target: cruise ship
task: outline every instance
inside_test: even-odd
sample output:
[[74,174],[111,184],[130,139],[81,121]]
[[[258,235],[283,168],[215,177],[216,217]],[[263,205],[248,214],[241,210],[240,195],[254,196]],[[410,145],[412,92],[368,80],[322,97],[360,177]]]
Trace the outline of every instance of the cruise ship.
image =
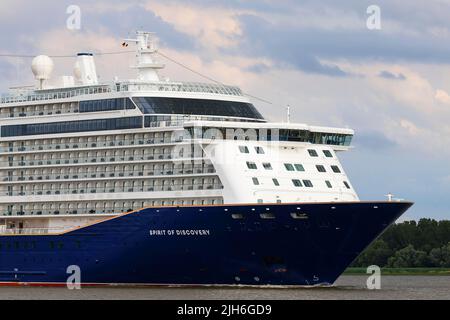
[[175,82],[162,77],[154,33],[137,32],[136,38],[125,41],[136,46],[136,79],[99,83],[93,53],[80,53],[75,57],[73,75],[62,77],[56,85],[49,82],[54,64],[48,56],[38,56],[33,60],[32,70],[37,80],[36,86],[11,89],[10,93],[1,97],[0,110],[0,285],[66,285],[74,266],[78,269],[81,285],[129,285],[308,286],[332,284],[363,250],[413,204],[391,198],[386,201],[360,201],[338,158],[339,153],[350,150],[354,131],[347,128],[322,127],[290,122],[274,123],[265,119],[240,88],[216,83]]

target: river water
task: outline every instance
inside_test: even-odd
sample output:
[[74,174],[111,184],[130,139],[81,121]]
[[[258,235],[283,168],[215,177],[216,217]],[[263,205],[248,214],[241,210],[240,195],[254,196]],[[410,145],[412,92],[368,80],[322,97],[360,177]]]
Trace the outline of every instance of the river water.
[[83,288],[79,290],[69,290],[65,288],[12,287],[0,287],[0,300],[31,299],[65,299],[102,300],[106,299],[121,300],[170,300],[234,299],[241,300],[270,299],[293,300],[331,299],[335,300],[348,299],[386,299],[390,300],[403,299],[441,299],[450,300],[450,276],[381,276],[381,290],[367,290],[366,285],[367,276],[354,275],[350,276],[341,276],[333,287],[311,288],[296,288],[292,289],[278,288],[154,288]]

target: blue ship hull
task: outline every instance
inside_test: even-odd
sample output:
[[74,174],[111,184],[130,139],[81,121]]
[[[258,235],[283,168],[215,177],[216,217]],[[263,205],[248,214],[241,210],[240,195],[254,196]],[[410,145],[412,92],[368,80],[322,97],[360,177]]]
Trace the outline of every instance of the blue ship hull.
[[360,253],[413,204],[404,202],[350,203],[329,203],[187,207],[147,208],[60,235],[26,236],[0,236],[0,284],[65,284],[69,276],[66,269],[73,264],[81,267],[81,284],[182,285],[307,285],[332,284]]

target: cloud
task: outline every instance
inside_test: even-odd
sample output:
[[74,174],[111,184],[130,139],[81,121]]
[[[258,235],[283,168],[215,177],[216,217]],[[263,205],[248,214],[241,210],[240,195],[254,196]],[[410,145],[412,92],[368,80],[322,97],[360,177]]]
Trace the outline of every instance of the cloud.
[[387,79],[400,80],[405,80],[406,78],[402,73],[396,74],[390,72],[385,70],[384,70],[379,73],[379,77]]
[[239,22],[235,17],[240,13],[233,10],[203,6],[199,6],[187,5],[183,2],[170,2],[148,1],[145,6],[146,9],[153,12],[164,21],[173,25],[177,31],[187,34],[198,39],[203,46],[209,48],[213,47],[217,48],[233,46],[237,44],[237,38],[242,35],[242,31]]
[[450,104],[450,95],[445,91],[441,89],[437,89],[436,91],[435,98],[438,102],[445,104]]
[[[132,36],[135,29],[154,30],[161,39],[161,51],[186,65],[224,83],[242,86],[243,91],[274,102],[270,105],[254,100],[255,104],[270,121],[284,121],[285,105],[291,105],[292,121],[310,124],[354,128],[356,132],[354,143],[357,149],[349,154],[356,157],[347,171],[356,173],[351,177],[364,191],[363,196],[377,196],[391,190],[424,204],[444,212],[438,201],[449,193],[443,186],[435,195],[426,189],[448,168],[450,136],[450,76],[450,28],[448,24],[450,6],[448,1],[429,1],[425,7],[419,0],[410,0],[407,7],[401,1],[383,0],[377,1],[382,10],[382,31],[369,31],[366,27],[366,8],[372,1],[350,0],[338,3],[334,0],[239,1],[201,0],[171,1],[162,0],[98,1],[78,0],[83,14],[81,31],[71,32],[65,29],[67,1],[41,0],[38,6],[23,0],[2,0],[0,4],[1,31],[0,37],[6,45],[0,51],[33,54],[74,54],[79,51],[120,51],[121,37]],[[29,66],[32,59],[0,59],[0,87],[34,83]],[[109,81],[116,75],[126,78],[135,77],[129,67],[135,57],[131,55],[95,57],[102,81]],[[163,74],[175,80],[206,81],[169,61]],[[72,73],[73,59],[55,59],[55,76]],[[366,179],[368,166],[378,168],[378,185]],[[402,183],[386,178],[386,162],[392,175],[401,171]],[[418,171],[424,161],[423,154],[427,154],[427,162],[433,164]],[[430,183],[421,184],[410,182],[424,179]]]

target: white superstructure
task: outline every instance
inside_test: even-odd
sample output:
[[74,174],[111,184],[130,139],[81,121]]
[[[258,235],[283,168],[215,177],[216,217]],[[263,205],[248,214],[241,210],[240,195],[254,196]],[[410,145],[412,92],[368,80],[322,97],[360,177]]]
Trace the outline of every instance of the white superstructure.
[[156,50],[151,33],[139,32],[136,39],[129,40],[136,42],[138,50],[136,68],[139,72],[136,80],[99,84],[93,56],[89,54],[79,54],[74,69],[74,77],[66,77],[63,85],[58,88],[47,87],[44,82],[53,68],[49,60],[41,57],[35,63],[33,69],[39,82],[38,89],[18,89],[10,95],[0,98],[0,225],[7,229],[59,231],[105,217],[150,206],[216,205],[226,203],[272,203],[342,201],[356,201],[358,198],[337,157],[337,152],[349,150],[353,130],[310,126],[302,124],[266,122],[239,88],[225,85],[160,81],[158,71],[164,67],[155,60]]

